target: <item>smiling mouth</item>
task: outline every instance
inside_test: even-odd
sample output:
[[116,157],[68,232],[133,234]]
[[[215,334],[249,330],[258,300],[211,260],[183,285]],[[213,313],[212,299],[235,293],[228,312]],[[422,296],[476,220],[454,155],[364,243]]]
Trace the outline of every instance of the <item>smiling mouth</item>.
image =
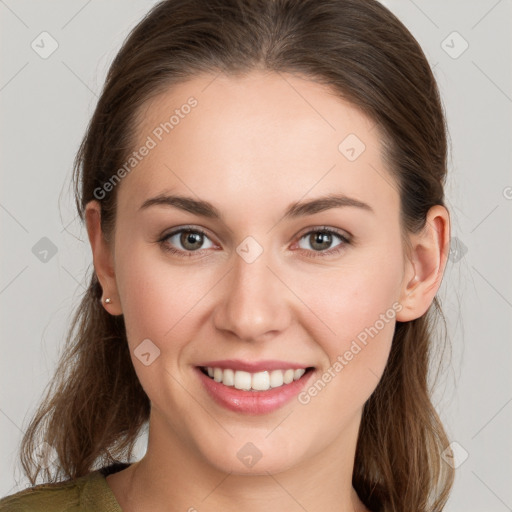
[[263,371],[253,373],[245,371],[230,369],[228,368],[224,369],[216,367],[209,367],[199,366],[200,371],[213,380],[226,386],[240,390],[249,391],[266,391],[284,386],[300,379],[305,375],[310,373],[315,368],[311,367],[297,369],[291,369]]

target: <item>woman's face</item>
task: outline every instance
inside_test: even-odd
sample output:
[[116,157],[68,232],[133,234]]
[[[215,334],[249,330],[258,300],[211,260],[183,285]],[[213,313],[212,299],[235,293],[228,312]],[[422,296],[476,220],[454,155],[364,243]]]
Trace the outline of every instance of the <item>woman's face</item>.
[[[363,405],[375,389],[385,367],[404,290],[410,277],[403,250],[399,218],[399,197],[396,184],[383,163],[379,130],[366,116],[319,84],[293,75],[253,73],[244,77],[202,76],[175,87],[148,102],[141,111],[134,158],[119,185],[113,260],[118,297],[126,326],[134,367],[151,404],[150,450],[162,450],[166,442],[178,444],[189,459],[207,463],[221,471],[239,473],[273,473],[325,458],[326,453],[353,454]],[[200,369],[217,367],[213,380]],[[180,202],[164,196],[187,198]]]

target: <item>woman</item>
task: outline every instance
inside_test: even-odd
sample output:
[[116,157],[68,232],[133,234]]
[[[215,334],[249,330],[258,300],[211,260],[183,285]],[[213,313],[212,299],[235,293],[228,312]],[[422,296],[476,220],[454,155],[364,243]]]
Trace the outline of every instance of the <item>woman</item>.
[[[20,459],[33,486],[43,469],[47,483],[2,499],[0,510],[228,510],[439,511],[445,506],[454,472],[440,457],[449,443],[431,400],[427,381],[434,315],[440,311],[436,297],[447,261],[451,225],[442,190],[446,173],[446,127],[437,85],[421,48],[405,27],[379,2],[355,0],[167,0],[156,5],[131,33],[111,66],[103,92],[76,159],[77,208],[87,227],[95,264],[90,286],[76,314],[66,350],[50,390],[25,435]],[[134,442],[144,425],[150,426],[146,456],[130,463]]]

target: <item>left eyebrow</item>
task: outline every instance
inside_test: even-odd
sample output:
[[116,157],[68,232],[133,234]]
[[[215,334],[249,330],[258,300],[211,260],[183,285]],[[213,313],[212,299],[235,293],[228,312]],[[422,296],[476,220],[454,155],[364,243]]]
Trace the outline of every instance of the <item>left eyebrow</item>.
[[[305,202],[296,202],[289,205],[282,219],[288,219],[311,215],[334,208],[347,207],[354,207],[362,209],[372,213],[375,213],[371,206],[357,199],[341,194],[332,194],[318,198]],[[156,205],[171,206],[204,217],[215,219],[222,219],[222,215],[217,208],[207,201],[179,195],[165,195],[161,195],[148,199],[141,205],[140,210]]]
[[287,209],[283,219],[296,218],[303,216],[312,215],[332,208],[349,207],[354,207],[362,209],[372,213],[375,213],[372,207],[368,204],[354,198],[349,197],[343,194],[331,194],[326,196],[315,199],[305,202],[296,202],[291,204]]

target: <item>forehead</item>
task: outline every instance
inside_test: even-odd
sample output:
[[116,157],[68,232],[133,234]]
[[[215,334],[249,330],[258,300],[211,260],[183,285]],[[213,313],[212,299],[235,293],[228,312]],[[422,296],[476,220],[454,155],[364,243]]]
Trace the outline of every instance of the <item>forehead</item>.
[[239,206],[259,205],[262,200],[286,204],[309,194],[318,195],[335,192],[345,193],[367,202],[397,202],[397,193],[392,178],[386,170],[381,156],[382,146],[379,131],[374,122],[323,84],[292,74],[253,72],[245,76],[203,75],[174,86],[148,101],[138,112],[135,151],[145,145],[151,148],[122,182],[119,193],[119,203],[129,194],[132,205],[167,189],[198,196],[213,202],[225,202],[228,198]]

